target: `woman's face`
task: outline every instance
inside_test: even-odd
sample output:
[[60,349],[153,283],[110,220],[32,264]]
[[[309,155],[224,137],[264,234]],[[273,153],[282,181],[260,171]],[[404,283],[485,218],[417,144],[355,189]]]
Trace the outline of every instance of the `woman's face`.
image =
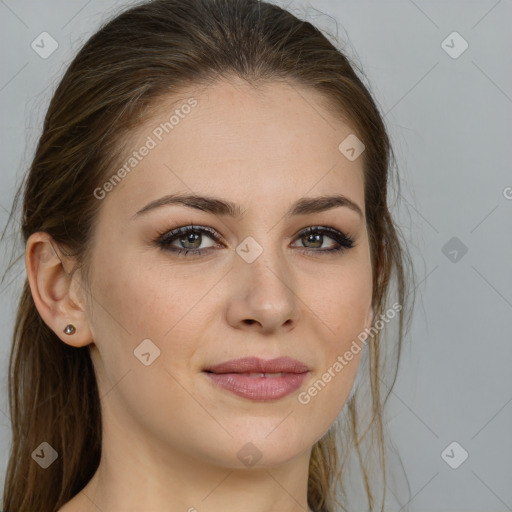
[[[226,467],[279,465],[309,451],[335,420],[349,395],[359,365],[360,351],[349,360],[344,355],[371,320],[372,273],[365,217],[362,158],[348,159],[338,147],[353,130],[331,114],[314,92],[274,81],[256,89],[236,79],[191,91],[159,105],[158,114],[136,131],[136,142],[114,173],[127,162],[120,182],[97,193],[101,207],[93,243],[90,289],[93,299],[87,306],[87,317],[93,340],[92,355],[99,382],[104,425],[125,444],[149,447],[161,458],[192,457]],[[300,361],[308,370],[300,377],[289,374],[281,377],[249,377],[240,366],[238,375],[215,377],[204,369],[246,356],[268,360],[285,356]],[[317,211],[299,202],[326,196],[343,196],[360,208],[361,213],[339,201]],[[147,208],[153,201],[176,195],[206,197],[209,201],[198,200]],[[167,245],[159,245],[160,234],[193,225],[195,230],[167,238]],[[220,381],[237,385],[238,393],[220,386]],[[344,247],[343,234],[353,239],[353,248]],[[224,203],[236,205],[230,213]],[[309,235],[302,231],[317,226]]]

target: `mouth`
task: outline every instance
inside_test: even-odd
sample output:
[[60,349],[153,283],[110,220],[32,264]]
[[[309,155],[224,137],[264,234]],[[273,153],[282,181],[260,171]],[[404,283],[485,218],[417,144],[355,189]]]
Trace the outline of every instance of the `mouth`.
[[241,375],[253,378],[276,378],[291,374],[286,372],[270,373],[249,373],[245,372],[241,373],[235,372],[228,372],[222,373],[218,372],[214,372],[207,370],[205,370],[206,373],[210,373],[218,375]]
[[294,359],[283,357],[271,360],[265,360],[255,357],[249,357],[225,362],[205,369],[202,371],[216,387],[230,392],[238,396],[255,401],[263,401],[276,400],[284,397],[301,387],[310,372],[309,367],[303,363]]
[[310,369],[305,363],[288,357],[279,357],[274,359],[268,360],[253,356],[231,360],[213,366],[207,367],[202,371],[218,374],[235,373],[261,376],[261,374],[267,375],[271,377],[275,374],[288,374],[293,373],[297,374],[309,371]]

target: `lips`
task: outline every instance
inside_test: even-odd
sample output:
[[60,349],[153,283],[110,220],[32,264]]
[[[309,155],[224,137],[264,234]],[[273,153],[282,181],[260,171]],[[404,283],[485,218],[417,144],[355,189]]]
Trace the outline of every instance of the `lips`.
[[309,374],[309,367],[302,362],[286,357],[282,357],[270,360],[265,360],[255,357],[249,357],[229,361],[203,369],[203,372],[216,386],[241,397],[255,401],[262,401],[277,400],[291,394],[302,386]]
[[309,371],[308,366],[300,361],[287,357],[281,357],[269,360],[265,360],[257,357],[248,357],[228,361],[212,366],[205,368],[204,371],[212,373],[221,374],[233,373],[238,374],[247,374],[254,377],[259,377],[263,376],[271,378],[280,376],[276,374],[299,374]]

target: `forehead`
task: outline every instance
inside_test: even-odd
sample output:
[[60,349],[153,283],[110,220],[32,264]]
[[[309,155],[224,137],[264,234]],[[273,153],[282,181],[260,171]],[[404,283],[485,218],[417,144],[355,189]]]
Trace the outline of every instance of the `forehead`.
[[108,195],[105,206],[129,217],[147,202],[169,193],[182,192],[222,196],[248,207],[248,203],[257,198],[261,206],[276,201],[290,203],[298,197],[327,194],[336,191],[349,196],[363,208],[364,201],[362,157],[350,162],[338,149],[339,144],[354,131],[333,110],[329,110],[324,97],[310,89],[286,82],[266,82],[254,86],[240,79],[215,82],[207,87],[191,87],[177,95],[162,98],[153,105],[151,115],[132,132],[128,149],[119,167],[125,166],[124,177]]

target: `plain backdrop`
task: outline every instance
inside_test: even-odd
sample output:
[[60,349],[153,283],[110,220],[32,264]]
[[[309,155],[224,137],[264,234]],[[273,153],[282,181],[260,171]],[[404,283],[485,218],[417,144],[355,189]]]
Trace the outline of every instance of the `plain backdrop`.
[[[343,43],[348,56],[362,67],[392,136],[402,181],[401,206],[394,211],[413,254],[417,279],[415,316],[405,346],[396,387],[389,400],[391,429],[411,485],[411,512],[465,511],[512,512],[512,160],[510,151],[512,143],[512,1],[354,0],[309,1],[280,3],[307,18]],[[1,130],[0,219],[2,228],[7,220],[16,186],[30,163],[51,93],[73,55],[106,17],[130,2],[67,0],[1,0],[0,9],[1,74],[0,79]],[[25,267],[18,267],[19,280],[1,290],[0,303],[1,336],[0,341],[0,480],[3,484],[10,440],[6,385],[6,373],[17,299]],[[52,54],[43,58],[30,45],[45,31],[59,44]],[[467,452],[467,459],[456,468],[450,467],[460,461]]]

